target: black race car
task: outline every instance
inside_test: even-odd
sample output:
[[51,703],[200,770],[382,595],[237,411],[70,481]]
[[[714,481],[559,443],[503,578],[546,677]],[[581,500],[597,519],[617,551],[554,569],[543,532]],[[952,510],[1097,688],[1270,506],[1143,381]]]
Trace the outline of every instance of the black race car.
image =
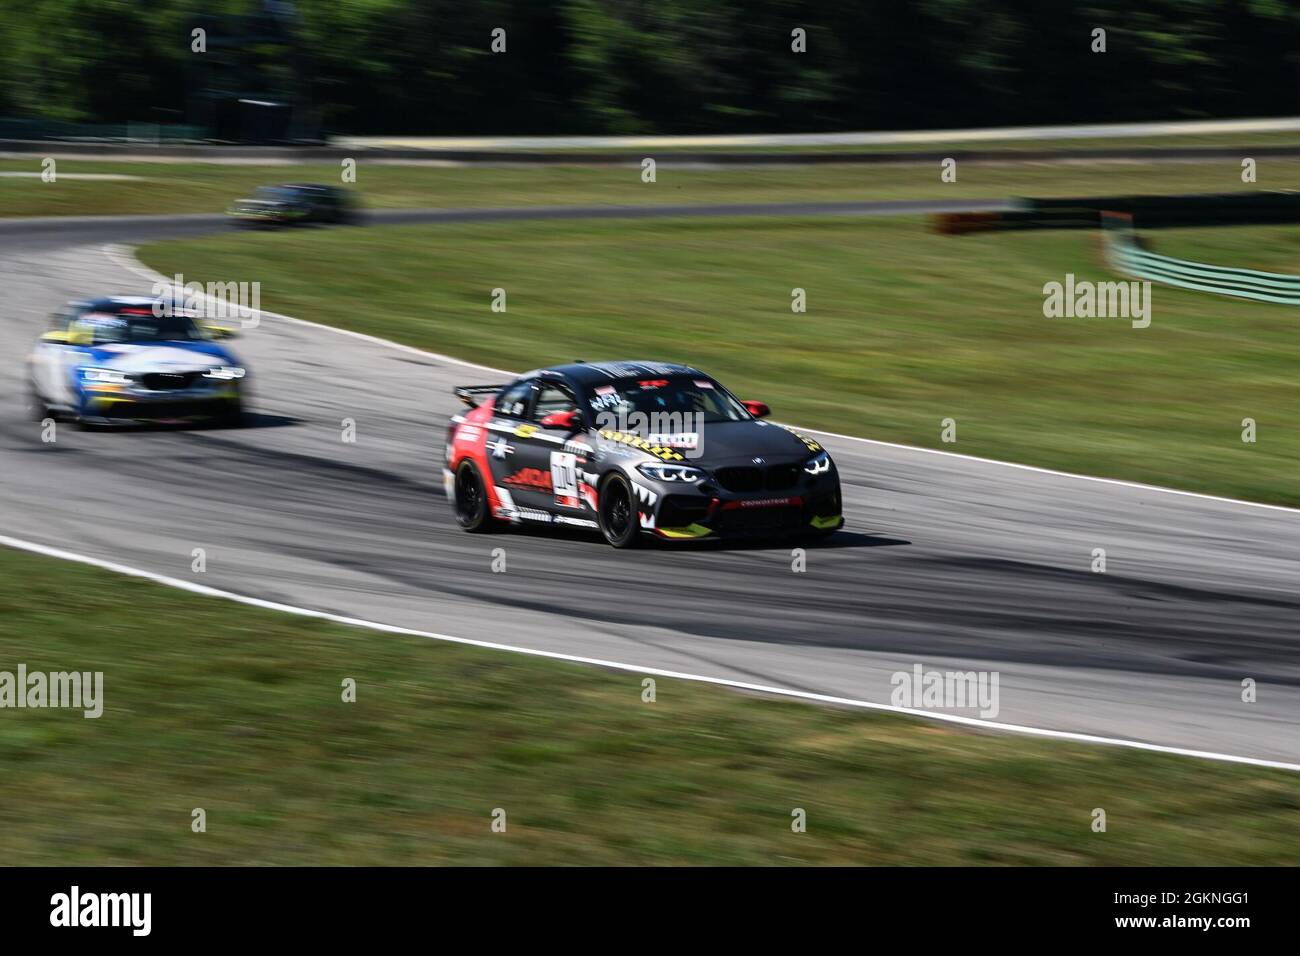
[[826,450],[812,437],[762,419],[771,412],[762,402],[740,402],[716,380],[695,368],[671,364],[627,361],[571,364],[526,373],[508,385],[462,386],[454,391],[471,410],[453,417],[447,435],[444,482],[459,524],[467,531],[481,532],[524,521],[598,529],[614,547],[633,547],[646,535],[672,540],[741,536],[826,536],[843,525],[838,471]]
[[229,213],[239,223],[249,225],[266,225],[308,223],[352,223],[358,220],[356,205],[349,192],[339,187],[313,184],[283,184],[258,188],[252,197],[237,200],[230,206]]

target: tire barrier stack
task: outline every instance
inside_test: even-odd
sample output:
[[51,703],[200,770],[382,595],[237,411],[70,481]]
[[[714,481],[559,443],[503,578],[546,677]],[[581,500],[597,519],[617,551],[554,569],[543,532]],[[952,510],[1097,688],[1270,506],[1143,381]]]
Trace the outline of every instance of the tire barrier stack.
[[1125,213],[1102,212],[1100,216],[1106,260],[1112,269],[1124,274],[1181,288],[1279,304],[1300,305],[1300,276],[1295,276],[1204,264],[1157,254],[1145,248],[1133,229],[1133,217]]

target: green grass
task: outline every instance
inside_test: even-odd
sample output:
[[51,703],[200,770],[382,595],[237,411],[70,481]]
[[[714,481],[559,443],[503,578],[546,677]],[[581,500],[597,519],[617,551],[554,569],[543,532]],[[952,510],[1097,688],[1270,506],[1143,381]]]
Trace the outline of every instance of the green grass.
[[[241,235],[147,246],[142,258],[167,276],[261,282],[264,307],[507,368],[527,368],[577,358],[643,357],[693,362],[715,373],[744,397],[766,400],[782,420],[825,429],[1074,471],[1272,502],[1300,504],[1294,464],[1300,454],[1297,334],[1295,310],[1153,285],[1152,327],[1136,330],[1125,320],[1045,319],[1042,285],[1072,272],[1082,279],[1111,279],[1100,263],[1096,233],[1048,232],[947,237],[932,234],[921,219],[824,219],[810,220],[607,221],[515,223]],[[1218,263],[1297,271],[1300,235],[1291,227],[1152,232],[1157,248]],[[1242,444],[1240,422],[1248,416],[1258,421],[1258,443]],[[507,289],[508,313],[490,312],[490,289]],[[791,289],[807,289],[808,313],[791,314]],[[958,421],[956,444],[940,443],[944,418]]]
[[[1300,776],[1132,751],[969,732],[919,720],[746,696],[662,678],[654,704],[641,703],[641,677],[342,627],[197,596],[93,569],[0,548],[0,669],[103,671],[105,710],[97,721],[68,710],[0,710],[0,857],[8,865],[419,864],[1286,864],[1300,855]],[[508,814],[505,834],[490,832],[491,812],[500,806]],[[807,810],[808,832],[791,832],[791,810]],[[1107,833],[1089,829],[1096,806],[1108,812]],[[345,676],[357,680],[357,702],[340,700]],[[207,833],[191,832],[191,810],[207,813]]]
[[[960,164],[957,183],[941,183],[938,165],[801,167],[722,169],[659,169],[657,183],[642,183],[638,167],[450,167],[371,164],[362,160],[355,188],[367,208],[442,207],[497,207],[536,204],[572,205],[705,202],[828,201],[887,199],[958,199],[1030,196],[1108,195],[1131,192],[1163,193],[1242,190],[1237,163],[989,164]],[[218,212],[259,185],[287,181],[339,182],[338,164],[261,166],[183,163],[108,162],[85,160],[59,160],[57,182],[46,183],[37,178],[0,177],[0,216],[147,214]],[[1300,188],[1300,159],[1260,159],[1258,188]],[[40,156],[24,160],[0,160],[0,172],[40,172]],[[75,180],[70,176],[85,173],[143,177],[124,181]]]

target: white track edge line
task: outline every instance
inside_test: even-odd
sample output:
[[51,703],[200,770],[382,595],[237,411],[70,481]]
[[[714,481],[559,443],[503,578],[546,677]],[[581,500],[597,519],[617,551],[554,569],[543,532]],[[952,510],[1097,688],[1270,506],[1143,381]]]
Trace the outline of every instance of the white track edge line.
[[1,534],[0,545],[67,561],[79,563],[195,593],[265,609],[360,628],[542,658],[706,684],[805,701],[892,713],[973,727],[1081,743],[1107,745],[1149,752],[1300,772],[1300,764],[1149,743],[1140,741],[982,720],[977,718],[920,710],[850,698],[658,668],[461,637],[399,626],[256,598]]

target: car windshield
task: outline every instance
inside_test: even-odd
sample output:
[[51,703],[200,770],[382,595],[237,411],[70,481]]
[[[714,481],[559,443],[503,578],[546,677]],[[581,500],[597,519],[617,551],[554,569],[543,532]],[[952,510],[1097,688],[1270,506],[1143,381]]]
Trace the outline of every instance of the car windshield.
[[594,387],[588,399],[598,418],[624,419],[636,412],[642,415],[667,414],[702,414],[704,423],[747,420],[752,416],[742,406],[711,379],[690,375],[625,379]]
[[269,187],[260,187],[256,190],[255,194],[257,198],[270,201],[293,201],[299,198],[300,191],[289,187]]
[[142,314],[122,313],[89,313],[78,319],[76,324],[89,331],[94,345],[107,344],[153,342],[207,339],[206,335],[189,316],[178,314],[174,315],[154,316],[150,312]]

